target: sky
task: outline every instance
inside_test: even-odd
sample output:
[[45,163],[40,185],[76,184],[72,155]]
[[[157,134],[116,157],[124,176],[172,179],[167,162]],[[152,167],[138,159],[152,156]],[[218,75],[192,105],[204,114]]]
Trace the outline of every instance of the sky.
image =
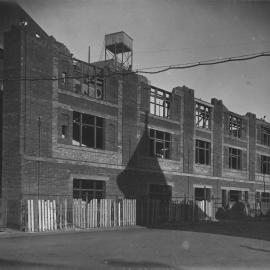
[[[91,62],[104,59],[104,35],[120,31],[124,31],[133,38],[133,70],[152,67],[187,63],[270,51],[270,1],[246,0],[122,0],[16,0],[25,10],[47,33],[66,45],[76,58],[87,61],[88,55],[88,46],[91,45]],[[270,122],[270,56],[252,60],[180,70],[172,70],[154,75],[146,75],[152,85],[170,91],[175,87],[184,85],[195,90],[195,97],[211,103],[211,98],[222,99],[225,106],[230,110],[243,115],[249,112],[255,113],[258,119],[266,115],[266,121]]]

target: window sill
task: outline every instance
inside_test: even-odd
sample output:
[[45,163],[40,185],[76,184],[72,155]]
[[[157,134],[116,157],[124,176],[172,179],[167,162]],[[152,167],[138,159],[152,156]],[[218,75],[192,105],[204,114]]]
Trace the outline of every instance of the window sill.
[[196,131],[197,130],[206,132],[211,134],[213,131],[211,129],[207,128],[199,127],[195,126]]
[[264,148],[268,150],[270,149],[270,146],[264,144],[258,143],[256,143],[256,146],[259,146]]
[[87,100],[96,102],[102,104],[107,105],[113,107],[117,107],[117,108],[119,107],[118,104],[111,103],[103,99],[99,99],[90,97],[86,95],[80,94],[73,91],[72,90],[62,89],[59,88],[58,91],[59,93],[68,95],[78,98],[82,98]]
[[247,142],[247,138],[239,138],[231,135],[225,134],[224,137],[236,140],[236,141],[245,142],[246,143]]
[[210,164],[204,164],[198,163],[194,163],[195,166],[200,167],[207,167],[211,168],[212,165]]
[[67,149],[79,151],[88,152],[96,153],[100,153],[107,154],[105,153],[112,154],[110,153],[115,153],[118,151],[113,151],[102,149],[93,148],[81,146],[74,145],[70,144],[66,144],[59,142],[58,145],[59,146]]
[[[169,117],[165,117],[159,116],[149,113],[149,118],[153,118],[166,121],[169,122],[179,124],[180,122],[181,121],[174,120]],[[146,113],[141,111],[141,114],[146,115],[144,114]]]

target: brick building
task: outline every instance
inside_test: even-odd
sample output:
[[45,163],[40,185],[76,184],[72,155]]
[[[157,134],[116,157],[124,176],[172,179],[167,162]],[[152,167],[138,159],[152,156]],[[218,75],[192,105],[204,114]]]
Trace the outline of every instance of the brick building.
[[[251,113],[240,115],[227,109],[223,102],[214,98],[209,102],[194,98],[194,90],[183,86],[167,91],[150,85],[146,78],[130,71],[130,67],[118,70],[115,62],[111,60],[90,64],[74,58],[66,47],[47,34],[18,6],[7,7],[9,12],[4,12],[0,17],[6,17],[1,29],[0,71],[3,81],[1,85],[2,101],[2,197],[7,199],[8,225],[19,225],[20,201],[27,198],[46,198],[58,196],[82,199],[120,197],[133,198],[148,197],[152,198],[189,197],[198,200],[205,198],[210,201],[215,197],[221,198],[223,206],[237,200],[253,201],[262,194],[269,199],[270,189],[270,124]],[[123,32],[119,32],[124,38],[131,39]]]

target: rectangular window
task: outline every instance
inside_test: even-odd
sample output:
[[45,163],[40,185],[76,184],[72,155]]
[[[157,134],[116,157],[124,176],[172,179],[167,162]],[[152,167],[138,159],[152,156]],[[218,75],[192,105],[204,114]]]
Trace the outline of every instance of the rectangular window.
[[270,201],[270,193],[268,192],[262,192],[260,198],[261,196],[261,201],[264,202],[265,202],[269,203]]
[[196,111],[195,116],[196,126],[199,127],[203,128],[210,129],[210,114],[211,110],[210,107],[204,105],[199,103],[196,103],[196,107],[195,109]]
[[234,169],[241,170],[241,151],[240,149],[230,148],[229,149],[229,167],[230,169]]
[[170,200],[172,196],[172,187],[168,185],[151,184],[149,188],[149,194],[151,199],[162,200]]
[[261,126],[261,143],[264,145],[270,146],[270,129],[263,126]]
[[84,179],[74,179],[73,182],[73,198],[76,199],[81,199],[84,201],[88,202],[92,199],[101,199],[105,198],[105,181],[100,181]]
[[171,144],[171,134],[166,132],[158,131],[159,130],[150,129],[149,144],[150,142],[150,155],[155,157],[168,159],[170,158]]
[[75,145],[93,148],[103,149],[103,141],[104,119],[99,117],[82,113],[76,112],[74,110],[73,115],[73,137],[72,144]]
[[230,190],[229,193],[229,201],[232,202],[237,202],[241,200],[242,196],[242,192],[238,190]]
[[203,187],[201,188],[195,188],[194,192],[195,194],[195,200],[198,201],[205,201],[203,200],[211,201],[211,189],[209,188]]
[[171,93],[168,92],[160,89],[154,88],[152,86],[150,96],[150,113],[161,117],[169,117],[170,109],[171,97]]
[[233,115],[230,115],[229,118],[229,134],[235,137],[236,137],[240,138],[241,136],[242,122],[241,118],[238,117]]
[[268,156],[261,155],[261,168],[260,172],[264,174],[270,174],[270,157]]
[[201,164],[209,165],[211,160],[211,154],[210,150],[211,146],[209,142],[198,140],[196,140],[196,144],[195,161],[196,163]]
[[104,97],[104,74],[103,69],[98,67],[74,58],[73,61],[73,66],[74,80],[73,78],[74,91],[78,93],[89,96],[93,98],[99,99],[103,99]]
[[68,126],[66,125],[62,125],[61,128],[61,137],[62,139],[66,139],[68,136]]
[[66,72],[62,72],[61,76],[61,80],[60,80],[62,87],[66,87],[67,85],[67,73]]

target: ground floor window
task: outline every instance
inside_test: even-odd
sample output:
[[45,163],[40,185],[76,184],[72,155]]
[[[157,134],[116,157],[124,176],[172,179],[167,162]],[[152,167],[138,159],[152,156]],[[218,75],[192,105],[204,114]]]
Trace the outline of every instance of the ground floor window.
[[222,206],[225,207],[232,205],[233,203],[242,201],[243,202],[248,202],[249,198],[249,196],[248,191],[239,190],[235,190],[231,189],[233,190],[222,190]]
[[89,201],[92,199],[100,199],[105,198],[105,181],[101,181],[84,179],[74,179],[73,182],[73,198],[76,199],[81,199],[84,201]]
[[270,193],[268,192],[256,192],[256,201],[259,202],[269,202],[270,204]]
[[202,201],[204,200],[211,201],[211,190],[210,188],[202,187],[201,188],[197,187],[195,189],[195,200],[198,201]]
[[149,191],[150,199],[161,200],[168,200],[172,198],[172,187],[169,185],[163,185],[155,184],[151,184],[149,187]]

